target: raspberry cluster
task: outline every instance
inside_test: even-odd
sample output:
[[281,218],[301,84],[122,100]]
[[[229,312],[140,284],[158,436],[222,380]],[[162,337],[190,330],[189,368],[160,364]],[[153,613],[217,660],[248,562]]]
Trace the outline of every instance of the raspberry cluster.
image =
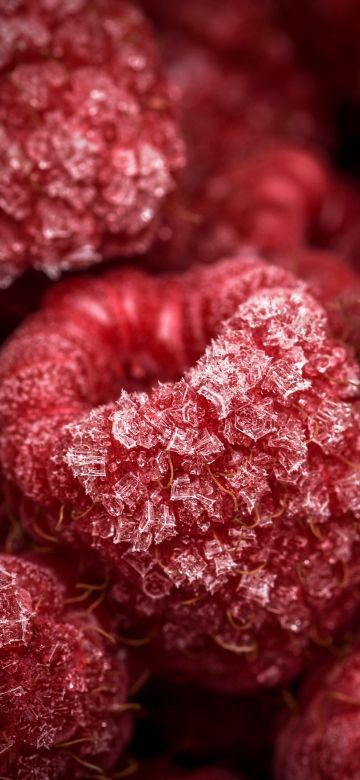
[[283,725],[277,743],[275,770],[275,775],[278,780],[312,780],[316,777],[320,780],[354,780],[358,777],[360,756],[359,738],[360,722],[360,654],[358,644],[345,658],[331,665],[327,664],[308,680],[301,697],[298,712]]
[[156,234],[163,201],[174,186],[174,176],[184,163],[184,150],[177,126],[174,90],[162,75],[158,53],[151,33],[139,10],[124,0],[81,0],[61,3],[44,0],[24,0],[20,2],[0,4],[0,286],[5,286],[31,264],[55,277],[61,270],[86,267],[100,261],[102,257],[144,252]]
[[[24,520],[33,528],[33,502],[41,503],[46,534],[96,550],[118,581],[112,588],[126,636],[152,638],[154,664],[220,690],[245,690],[278,684],[292,678],[303,664],[310,646],[350,622],[358,599],[352,590],[358,579],[360,483],[358,478],[360,370],[344,344],[333,339],[325,311],[290,274],[253,258],[241,258],[180,276],[156,279],[135,272],[115,271],[99,280],[71,282],[51,296],[43,311],[25,324],[3,352],[1,363],[1,456],[4,473],[31,502],[23,507]],[[118,379],[138,381],[138,390],[121,392],[119,399],[97,407],[117,395]],[[168,381],[146,391],[154,368],[157,376]],[[139,355],[135,365],[128,367],[130,354]]]
[[2,775],[10,775],[21,780],[37,780],[41,777],[62,780],[69,778],[87,778],[92,767],[102,776],[123,750],[131,735],[131,720],[126,703],[128,680],[124,657],[109,648],[103,625],[93,612],[78,608],[79,590],[76,598],[67,594],[67,585],[52,569],[26,557],[0,554],[0,696],[1,747],[0,771]]
[[306,0],[298,7],[285,0],[0,0],[0,585],[0,780],[244,780],[359,780],[360,394],[360,239],[358,33],[360,17],[355,0]]

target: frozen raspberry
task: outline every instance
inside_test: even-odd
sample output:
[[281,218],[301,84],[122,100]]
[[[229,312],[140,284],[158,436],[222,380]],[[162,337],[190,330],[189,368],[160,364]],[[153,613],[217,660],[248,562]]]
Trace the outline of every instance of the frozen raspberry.
[[190,0],[174,0],[171,4],[164,0],[141,0],[141,4],[160,28],[174,27],[183,31],[188,36],[200,40],[221,53],[231,54],[237,57],[244,56],[244,49],[248,56],[253,55],[259,39],[264,37],[264,33],[268,32],[269,24],[271,18],[270,7],[268,0],[259,4],[249,0],[225,0],[220,7],[218,0],[199,0],[195,3]]
[[[212,0],[202,0],[199,4],[191,2],[161,3],[161,14],[157,3],[149,0],[148,4],[159,27],[159,35],[168,76],[180,90],[184,133],[186,139],[189,163],[182,178],[179,196],[170,203],[166,222],[159,232],[159,240],[147,260],[154,266],[177,268],[192,264],[196,256],[196,240],[202,225],[205,236],[221,222],[224,214],[216,211],[217,203],[207,199],[213,188],[212,177],[220,177],[235,201],[239,193],[232,185],[234,168],[241,169],[249,154],[268,146],[271,140],[309,144],[326,149],[332,148],[332,131],[322,104],[322,97],[312,76],[300,66],[291,42],[269,16],[264,4],[234,2],[230,0],[227,4],[239,18],[242,35],[236,34],[238,58],[220,57],[217,51],[206,44],[201,35],[189,35],[189,26],[183,21],[189,14],[202,20],[199,26],[203,32],[214,22],[214,30],[220,31],[218,20],[220,6]],[[220,18],[225,19],[224,28],[234,33],[234,24],[230,25],[226,12],[221,5]],[[205,255],[218,258],[223,255],[206,248]],[[251,32],[243,18],[248,16],[252,19]],[[230,231],[232,239],[237,226]]]
[[315,672],[303,690],[300,700],[299,711],[285,722],[277,742],[275,769],[276,780],[346,780],[358,780],[360,761],[360,651],[358,645],[344,658]]
[[162,75],[157,51],[151,34],[139,11],[123,0],[79,0],[61,3],[50,0],[23,0],[15,4],[0,4],[0,124],[0,286],[6,286],[30,264],[56,277],[63,269],[85,267],[100,261],[102,257],[144,252],[156,235],[162,203],[174,185],[174,176],[185,160],[175,117],[173,92]]
[[276,264],[290,271],[305,281],[314,297],[323,304],[327,311],[331,326],[331,330],[340,338],[353,346],[358,356],[360,356],[360,276],[342,257],[333,253],[319,250],[312,250],[300,248],[282,255],[277,255]]
[[[113,597],[117,602],[125,640],[152,641],[148,654],[161,671],[184,676],[217,690],[242,691],[277,685],[294,676],[303,665],[312,646],[351,621],[357,601],[353,586],[359,582],[359,405],[360,369],[345,344],[332,338],[325,310],[287,272],[253,258],[242,257],[177,277],[153,279],[132,271],[114,272],[98,280],[79,280],[56,290],[42,309],[11,339],[1,358],[1,459],[5,477],[21,490],[23,519],[35,533],[33,501],[41,505],[41,526],[51,535],[93,550],[113,569]],[[132,386],[143,392],[123,392],[115,402],[119,386]],[[168,381],[146,391],[155,378]]]
[[93,613],[74,609],[77,604],[67,604],[65,585],[52,570],[22,557],[0,554],[0,622],[1,692],[0,715],[2,742],[0,765],[1,774],[23,780],[89,778],[89,770],[97,770],[99,775],[112,766],[130,737],[131,723],[126,712],[127,674],[123,659],[112,650],[103,628]]
[[235,253],[243,243],[256,247],[270,257],[303,246],[326,248],[336,251],[358,264],[360,241],[359,219],[360,209],[360,194],[346,180],[336,174],[322,157],[297,145],[270,142],[262,148],[258,147],[236,165],[225,168],[212,178],[198,205],[198,221],[190,237],[189,256],[195,254],[201,262],[212,262],[225,254]]

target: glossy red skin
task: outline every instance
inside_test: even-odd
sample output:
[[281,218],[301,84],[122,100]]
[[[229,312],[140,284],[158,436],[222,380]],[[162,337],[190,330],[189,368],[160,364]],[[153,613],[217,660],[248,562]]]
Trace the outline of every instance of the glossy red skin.
[[22,0],[9,6],[3,4],[0,13],[1,59],[0,116],[2,129],[0,136],[0,286],[6,286],[28,267],[35,266],[55,278],[62,270],[85,268],[106,258],[144,252],[155,238],[164,201],[175,184],[175,175],[184,163],[184,150],[176,119],[176,95],[162,74],[160,59],[151,31],[139,10],[124,0],[77,0],[73,2],[53,3],[46,0]]
[[[326,334],[326,313],[288,272],[246,256],[206,269],[196,269],[180,277],[154,278],[132,271],[116,271],[98,279],[79,279],[54,290],[38,313],[13,337],[1,355],[1,458],[5,475],[23,493],[22,517],[34,534],[34,501],[47,509],[40,518],[43,531],[83,548],[95,549],[114,574],[113,596],[118,605],[125,639],[152,640],[146,658],[167,674],[184,676],[221,691],[243,691],[276,685],[296,676],[316,638],[333,633],[352,617],[357,601],[352,588],[359,578],[357,562],[359,539],[355,519],[359,505],[357,469],[359,370],[345,346]],[[261,395],[261,419],[253,420],[248,391],[240,391],[234,377],[251,378],[253,370],[256,389],[258,381],[265,382]],[[142,395],[123,393],[118,401],[99,407],[118,395],[120,386],[147,388],[159,378],[171,382]],[[260,323],[262,306],[275,308],[269,325],[254,325],[257,342],[253,342],[251,318]],[[234,429],[233,403],[251,414],[243,412]],[[296,332],[297,316],[306,323],[305,331]],[[240,529],[233,519],[236,506],[241,518]],[[183,433],[176,440],[172,419]],[[199,358],[181,381],[174,381]],[[186,564],[189,548],[196,555]],[[275,358],[269,375],[263,370]],[[201,357],[212,336],[217,338]],[[292,593],[290,605],[283,594]]]
[[46,772],[50,780],[66,780],[70,775],[75,778],[88,778],[87,762],[98,766],[101,773],[111,768],[131,737],[131,722],[125,703],[128,685],[128,677],[124,661],[118,657],[101,632],[107,624],[97,614],[86,611],[86,605],[66,601],[74,596],[75,584],[68,579],[62,579],[44,555],[42,564],[36,562],[36,556],[8,555],[0,555],[1,587],[1,689],[3,693],[0,710],[0,717],[4,748],[1,756],[0,769],[3,776],[15,776],[20,780],[41,780]]
[[312,675],[303,687],[299,702],[299,711],[292,716],[284,720],[277,739],[274,770],[276,780],[357,780],[360,760],[359,736],[360,728],[360,658],[358,643],[345,657],[314,670]]

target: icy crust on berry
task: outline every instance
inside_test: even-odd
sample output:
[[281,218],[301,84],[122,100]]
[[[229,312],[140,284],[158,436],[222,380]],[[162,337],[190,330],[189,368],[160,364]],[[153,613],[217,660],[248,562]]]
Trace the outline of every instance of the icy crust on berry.
[[355,599],[349,587],[359,579],[359,536],[355,522],[359,515],[359,412],[352,400],[358,396],[359,372],[342,347],[327,337],[325,312],[302,291],[278,289],[256,293],[243,303],[193,369],[176,385],[161,385],[149,394],[122,394],[117,403],[91,413],[78,424],[68,427],[65,462],[94,505],[87,521],[90,543],[97,546],[119,572],[119,584],[113,591],[134,630],[139,620],[160,621],[160,644],[164,649],[163,668],[187,672],[206,684],[232,689],[276,684],[296,673],[312,637],[332,634],[354,607]]
[[277,739],[275,765],[275,780],[354,780],[359,777],[360,754],[359,736],[360,732],[360,652],[358,643],[346,658],[330,666],[317,670],[304,688],[300,703],[299,712],[284,723]]
[[[165,365],[174,377],[183,347],[183,367],[196,362],[178,381],[155,385],[151,392],[122,392],[118,400],[88,411],[95,399],[103,401],[111,363],[128,321],[123,313],[109,321],[109,299],[98,294],[96,308],[89,292],[105,281],[84,281],[64,286],[50,307],[23,327],[3,352],[1,363],[2,462],[5,474],[28,497],[47,508],[40,521],[51,534],[96,550],[112,569],[115,582],[113,590],[126,634],[152,638],[153,658],[159,669],[182,674],[219,690],[246,690],[280,683],[298,673],[312,644],[332,635],[352,618],[357,601],[353,586],[359,582],[359,405],[360,370],[347,347],[330,336],[326,312],[289,273],[254,259],[233,260],[160,283],[159,308],[142,333],[137,330],[135,297],[131,311],[137,348],[145,366],[150,353],[165,356]],[[173,345],[176,369],[167,359],[172,349],[158,353],[166,333],[180,333]],[[161,314],[161,300],[167,312],[167,329]],[[32,528],[34,513],[31,506],[26,520]],[[50,323],[55,322],[58,342],[51,335]],[[74,339],[63,348],[63,333]],[[171,325],[171,317],[182,326],[176,332]],[[108,275],[113,295],[115,275]]]
[[83,778],[88,777],[86,763],[98,763],[100,772],[112,763],[121,752],[130,736],[130,720],[123,712],[128,683],[124,662],[109,650],[96,618],[85,612],[75,611],[66,606],[66,587],[50,569],[23,558],[1,553],[0,558],[0,703],[1,743],[0,773],[28,780],[40,780],[45,777],[55,780],[66,780],[69,776]]
[[0,285],[5,286],[31,264],[56,277],[62,270],[89,266],[107,256],[144,252],[156,235],[162,203],[174,186],[174,174],[184,165],[184,151],[175,116],[175,94],[162,75],[158,54],[150,31],[138,9],[122,0],[103,0],[59,3],[28,0],[0,9],[0,119],[1,123],[0,142]]
[[13,479],[27,496],[42,502],[48,501],[52,494],[46,475],[54,470],[54,465],[48,463],[49,452],[63,426],[92,407],[118,397],[121,387],[145,389],[157,379],[164,381],[177,379],[202,353],[212,336],[217,333],[221,324],[249,294],[262,287],[273,287],[279,284],[290,286],[298,284],[290,274],[261,262],[247,253],[209,269],[195,269],[183,275],[153,278],[147,274],[126,269],[108,273],[100,279],[85,279],[71,280],[53,289],[47,297],[42,310],[24,323],[12,337],[1,353],[0,368],[0,411],[3,434],[0,445],[2,462],[8,478]]

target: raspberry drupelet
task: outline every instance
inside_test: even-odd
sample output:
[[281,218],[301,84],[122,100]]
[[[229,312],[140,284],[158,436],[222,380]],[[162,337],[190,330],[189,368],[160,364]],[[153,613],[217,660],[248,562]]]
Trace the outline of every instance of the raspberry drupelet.
[[163,76],[159,56],[151,31],[137,8],[123,0],[79,0],[59,3],[48,0],[20,0],[14,3],[2,3],[0,11],[0,286],[6,286],[30,264],[54,277],[63,270],[86,267],[108,257],[144,252],[156,236],[163,202],[174,187],[176,172],[184,165],[184,150],[176,119],[176,95]]
[[124,749],[131,736],[131,719],[126,702],[128,678],[124,657],[106,641],[106,631],[93,612],[86,611],[54,570],[25,556],[0,553],[0,686],[1,690],[0,715],[2,738],[0,765],[1,775],[22,780],[66,780],[70,778],[89,778],[89,770],[102,776],[111,768]]
[[45,532],[70,544],[96,551],[112,572],[112,595],[118,606],[124,641],[150,645],[146,652],[160,671],[186,678],[221,691],[246,691],[283,683],[299,672],[312,648],[351,622],[358,602],[355,586],[359,581],[360,433],[359,404],[360,370],[350,349],[332,335],[326,311],[289,272],[245,255],[207,269],[196,268],[186,274],[157,279],[129,270],[111,272],[100,279],[84,279],[63,284],[48,297],[42,310],[21,327],[2,352],[0,362],[1,462],[5,478],[19,489],[22,518],[36,537],[35,506]]
[[276,780],[335,780],[357,780],[359,776],[360,756],[360,651],[358,642],[347,656],[315,671],[304,687],[300,698],[298,711],[284,723],[279,734],[276,748],[275,771]]

